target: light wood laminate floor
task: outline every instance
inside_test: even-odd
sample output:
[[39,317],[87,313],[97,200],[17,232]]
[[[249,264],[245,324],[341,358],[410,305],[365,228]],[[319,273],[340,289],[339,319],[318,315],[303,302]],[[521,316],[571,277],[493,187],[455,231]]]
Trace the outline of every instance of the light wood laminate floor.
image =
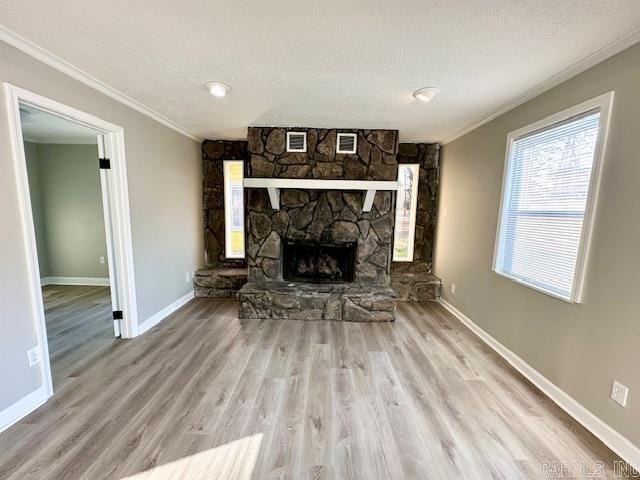
[[109,287],[91,286],[65,286],[50,285],[42,287],[47,335],[54,387],[55,392],[76,378],[90,365],[94,358],[99,358],[104,351],[112,346],[115,340],[113,329],[112,311]]
[[598,469],[598,461],[609,471],[616,456],[520,376],[438,304],[400,303],[396,324],[372,324],[238,319],[235,299],[195,299],[142,337],[116,342],[96,356],[44,406],[0,436],[0,479],[220,479],[224,478],[491,479],[541,479],[544,461],[580,462],[588,469]]

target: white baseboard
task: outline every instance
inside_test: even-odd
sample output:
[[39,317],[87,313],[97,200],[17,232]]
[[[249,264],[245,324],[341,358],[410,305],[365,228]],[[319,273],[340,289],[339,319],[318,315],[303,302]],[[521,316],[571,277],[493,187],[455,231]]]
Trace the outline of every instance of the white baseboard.
[[53,276],[49,276],[47,277],[41,277],[41,286],[52,285],[64,285],[87,286],[110,286],[110,278],[94,277],[75,277]]
[[0,413],[0,433],[7,429],[33,411],[42,405],[47,401],[46,387],[42,386],[41,387],[27,395],[2,411]]
[[161,322],[165,318],[194,298],[194,292],[191,291],[156,313],[139,325],[138,330],[138,334],[141,335]]
[[599,439],[608,447],[637,470],[640,465],[640,449],[623,436],[601,420],[517,355],[502,344],[447,301],[441,298],[440,303],[475,334],[553,401],[567,413]]

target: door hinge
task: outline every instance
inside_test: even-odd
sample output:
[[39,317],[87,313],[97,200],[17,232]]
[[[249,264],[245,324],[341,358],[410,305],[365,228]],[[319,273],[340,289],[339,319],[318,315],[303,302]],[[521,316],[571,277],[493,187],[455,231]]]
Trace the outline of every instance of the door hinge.
[[99,168],[102,169],[111,169],[110,160],[109,158],[99,158]]
[[119,310],[117,311],[113,311],[113,319],[116,320],[122,320],[123,318],[123,312]]

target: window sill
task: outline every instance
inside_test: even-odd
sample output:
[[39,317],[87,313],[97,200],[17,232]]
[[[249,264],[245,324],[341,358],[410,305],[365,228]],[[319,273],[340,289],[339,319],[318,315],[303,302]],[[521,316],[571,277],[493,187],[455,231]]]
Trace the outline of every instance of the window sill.
[[572,297],[565,297],[555,292],[545,289],[544,288],[527,282],[517,277],[512,276],[503,272],[494,269],[493,272],[498,275],[505,278],[510,280],[517,284],[521,285],[554,298],[561,300],[566,303],[571,304],[575,304],[579,303]]

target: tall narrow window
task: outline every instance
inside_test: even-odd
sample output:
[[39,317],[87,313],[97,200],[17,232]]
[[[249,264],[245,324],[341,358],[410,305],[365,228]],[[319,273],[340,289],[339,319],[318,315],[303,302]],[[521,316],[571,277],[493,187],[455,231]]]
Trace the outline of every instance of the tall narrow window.
[[243,187],[244,165],[243,161],[224,161],[223,173],[224,175],[224,198],[225,220],[225,257],[231,259],[245,258],[244,206],[244,192]]
[[394,239],[393,261],[412,261],[413,257],[417,203],[419,172],[419,164],[400,164],[398,167],[398,187],[396,201],[396,211]]
[[604,96],[509,135],[502,205],[494,268],[497,273],[544,292],[572,302],[579,302],[579,290],[599,170],[601,147],[611,96]]

